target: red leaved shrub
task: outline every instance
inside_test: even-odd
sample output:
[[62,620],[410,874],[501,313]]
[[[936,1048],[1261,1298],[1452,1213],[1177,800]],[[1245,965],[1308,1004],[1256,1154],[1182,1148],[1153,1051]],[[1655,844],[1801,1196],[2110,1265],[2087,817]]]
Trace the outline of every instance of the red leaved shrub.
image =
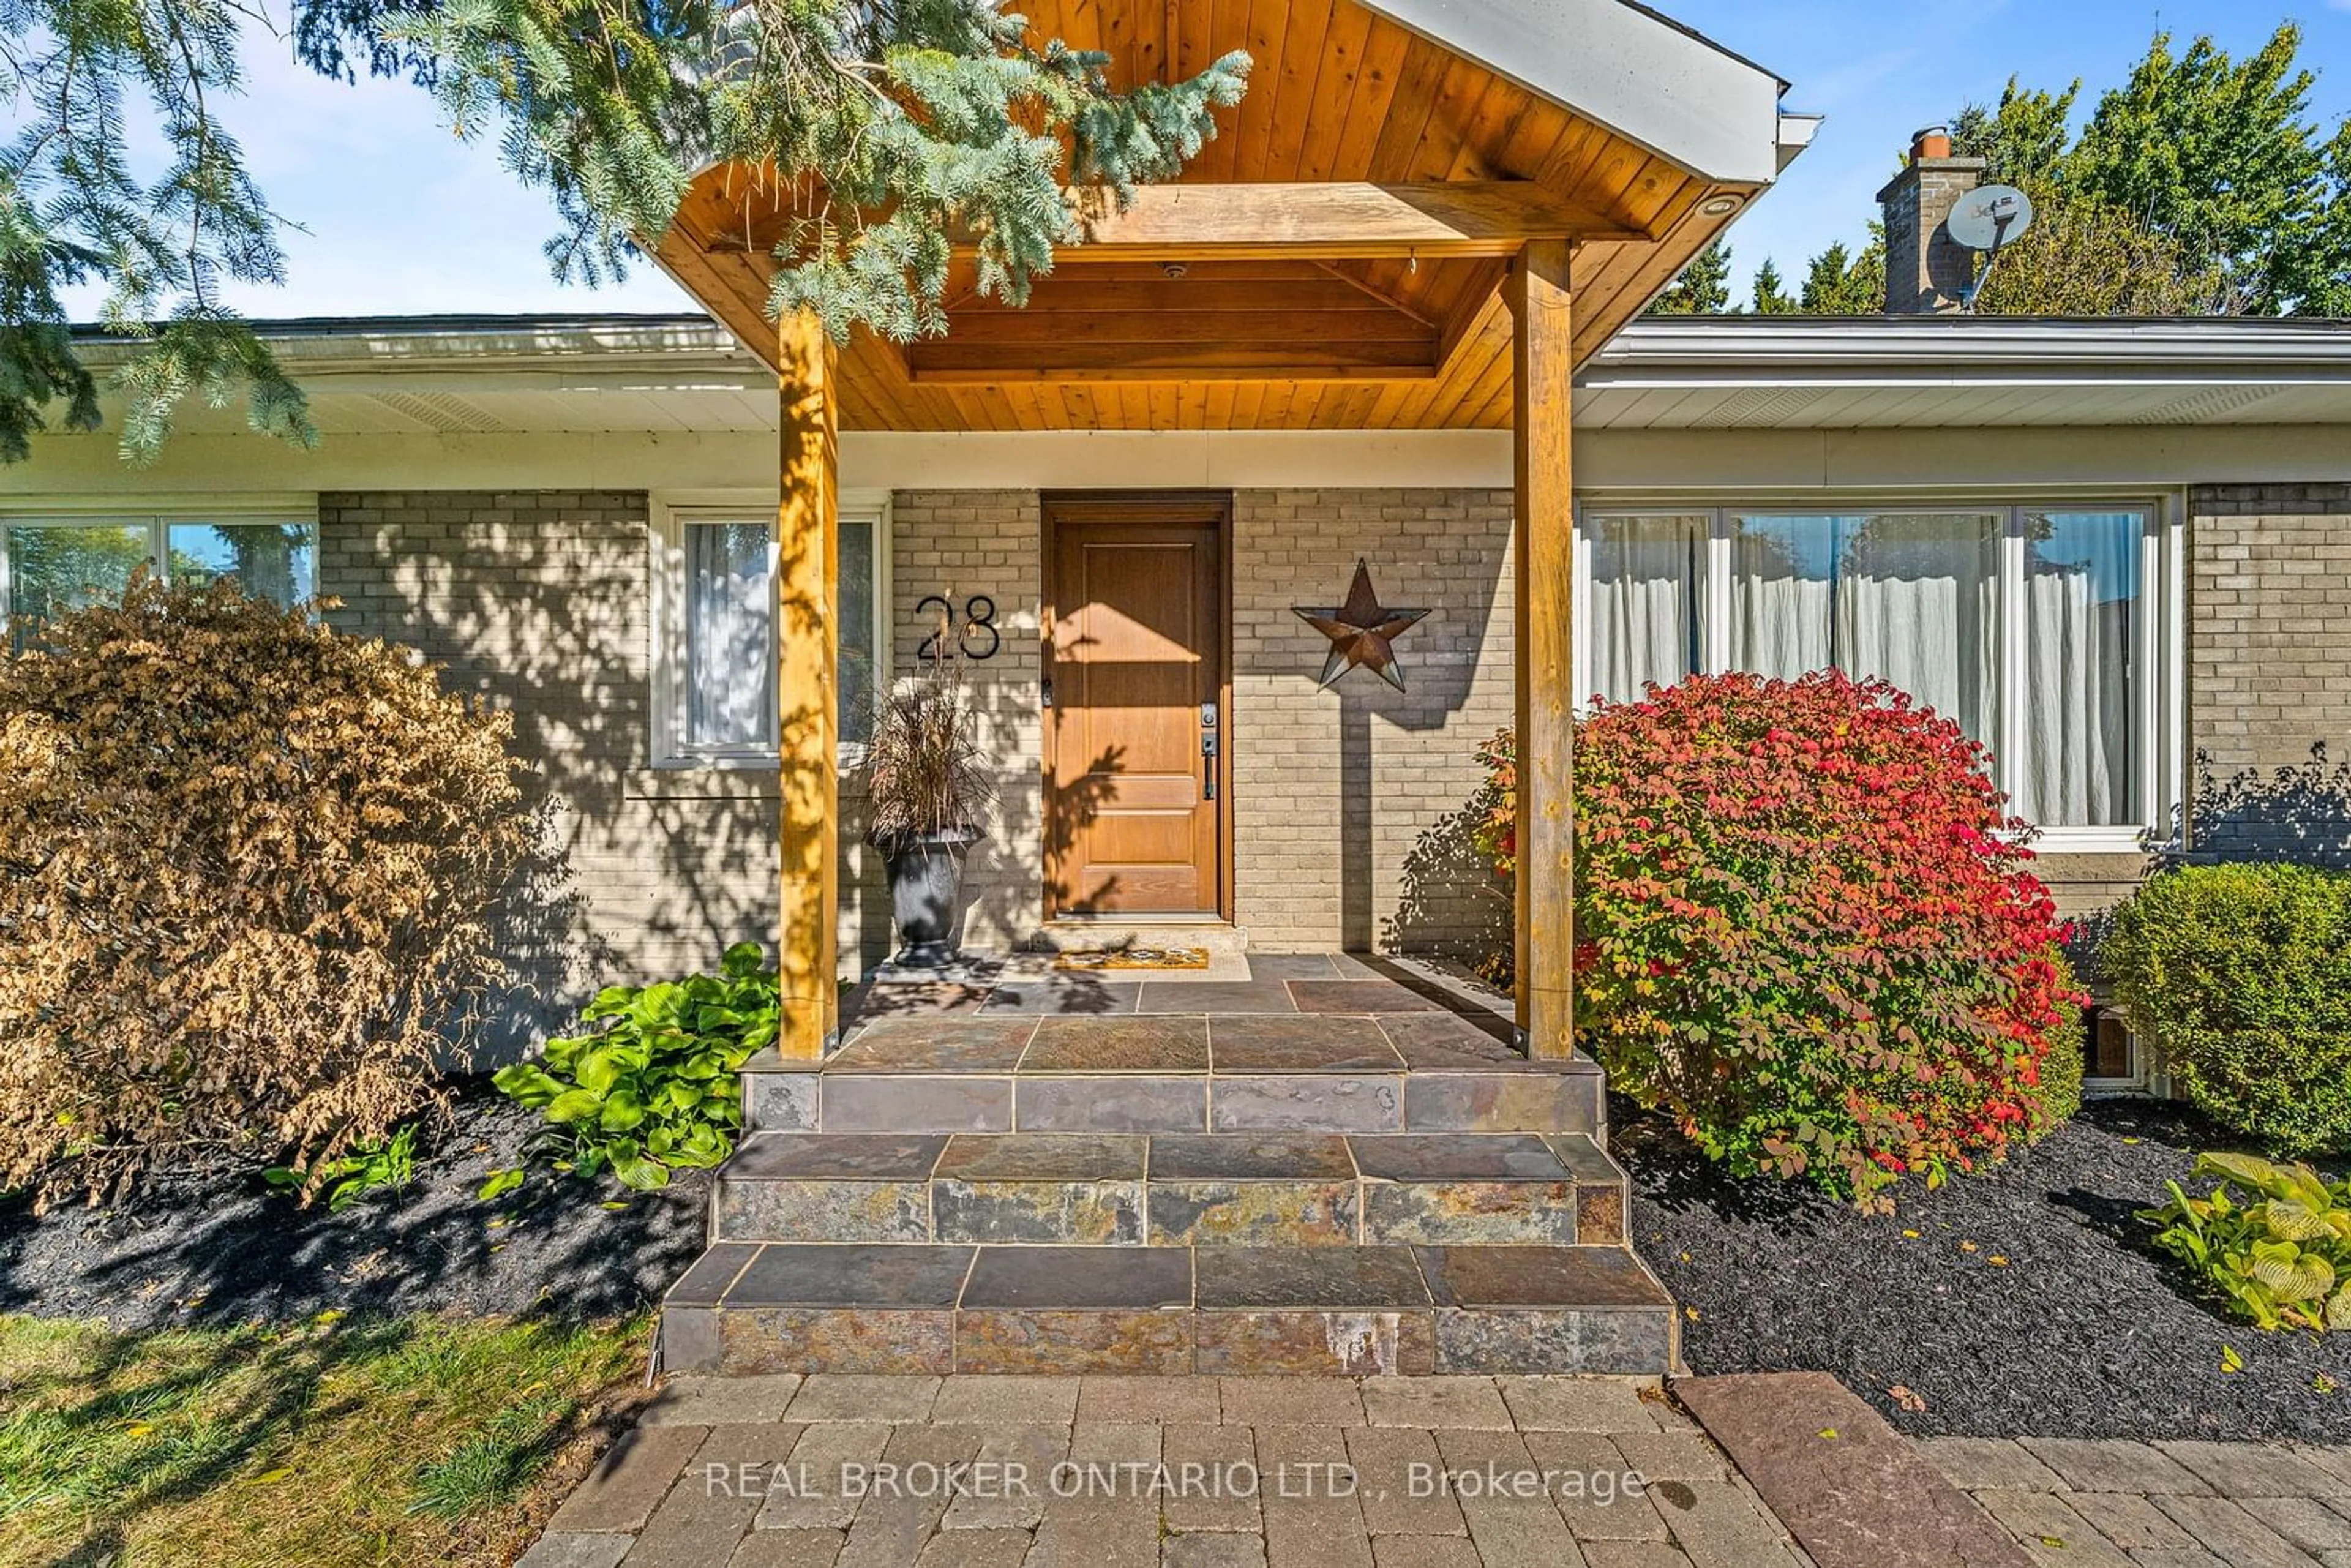
[[[2053,907],[1975,742],[1888,685],[1823,671],[1790,684],[1742,674],[1695,677],[1635,703],[1604,704],[1579,727],[1576,768],[1577,1034],[1622,1092],[1677,1117],[1687,1135],[1736,1171],[1800,1176],[1867,1203],[1910,1171],[1938,1181],[2037,1134],[2070,1111],[2064,1088],[2083,998],[2062,956]],[[1503,800],[1485,841],[1505,852]],[[1499,737],[1489,765],[1507,762]]]

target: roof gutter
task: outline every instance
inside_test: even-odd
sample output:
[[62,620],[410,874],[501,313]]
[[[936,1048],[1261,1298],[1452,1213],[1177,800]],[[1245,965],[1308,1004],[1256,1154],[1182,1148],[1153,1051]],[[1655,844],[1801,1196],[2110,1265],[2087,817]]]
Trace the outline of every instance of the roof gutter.
[[[765,369],[706,315],[658,316],[315,318],[255,321],[252,327],[298,380],[344,375],[399,375],[403,373],[530,372],[559,376],[573,371],[603,375],[632,370],[657,370],[663,374],[771,380]],[[141,340],[77,328],[78,350],[93,369],[111,369],[130,361],[141,348]]]
[[1992,384],[2102,384],[2351,383],[2351,322],[2255,319],[1777,318],[1646,318],[1630,325],[1586,364],[1576,383],[1586,389],[1751,385],[1795,387]]

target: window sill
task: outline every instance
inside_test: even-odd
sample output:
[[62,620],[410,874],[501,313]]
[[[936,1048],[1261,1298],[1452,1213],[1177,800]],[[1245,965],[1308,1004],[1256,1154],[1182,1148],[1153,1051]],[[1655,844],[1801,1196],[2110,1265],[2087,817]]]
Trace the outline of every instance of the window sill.
[[2154,841],[2151,828],[2122,825],[2118,827],[2054,827],[2041,829],[2029,845],[2036,855],[2145,855],[2159,847]]

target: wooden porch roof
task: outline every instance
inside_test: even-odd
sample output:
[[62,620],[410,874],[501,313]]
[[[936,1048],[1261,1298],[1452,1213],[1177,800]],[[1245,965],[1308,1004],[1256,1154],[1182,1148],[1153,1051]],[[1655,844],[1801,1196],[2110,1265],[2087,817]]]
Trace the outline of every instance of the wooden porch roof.
[[[1035,0],[1026,7],[1033,35],[1108,53],[1114,82],[1184,78],[1236,47],[1256,61],[1248,94],[1177,184],[1147,191],[1135,210],[1090,225],[1090,244],[1064,249],[1021,310],[951,288],[947,336],[900,346],[861,330],[839,358],[840,424],[852,430],[1506,428],[1513,422],[1511,329],[1500,289],[1512,256],[1529,237],[1572,240],[1576,361],[1595,351],[1755,196],[1761,180],[1700,173],[1517,79],[1355,0]],[[754,351],[774,364],[777,330],[766,317],[778,184],[737,165],[705,170],[657,251],[660,263]]]

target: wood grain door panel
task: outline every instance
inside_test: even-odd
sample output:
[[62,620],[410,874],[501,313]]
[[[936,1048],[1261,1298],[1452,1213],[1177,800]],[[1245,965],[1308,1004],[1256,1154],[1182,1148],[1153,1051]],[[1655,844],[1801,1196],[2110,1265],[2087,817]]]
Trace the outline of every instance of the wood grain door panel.
[[[1225,852],[1220,779],[1223,758],[1203,755],[1203,706],[1223,704],[1225,630],[1224,523],[1222,506],[1089,501],[1053,505],[1048,616],[1053,705],[1048,842],[1048,914],[1214,915],[1219,909]],[[1222,751],[1228,724],[1211,732]]]

